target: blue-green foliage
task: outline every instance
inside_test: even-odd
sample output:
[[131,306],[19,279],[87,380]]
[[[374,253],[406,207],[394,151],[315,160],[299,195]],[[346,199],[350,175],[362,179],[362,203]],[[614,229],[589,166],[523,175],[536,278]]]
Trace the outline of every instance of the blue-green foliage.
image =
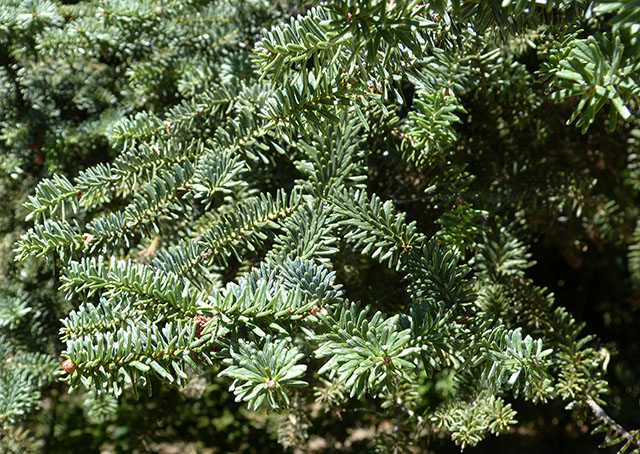
[[[320,396],[321,409],[351,405],[372,413],[373,421],[393,421],[394,435],[377,439],[383,452],[400,452],[434,431],[447,430],[460,447],[477,445],[487,433],[501,434],[517,421],[506,395],[536,402],[556,399],[586,411],[638,450],[639,440],[594,407],[606,393],[605,360],[594,336],[581,336],[582,326],[527,274],[533,262],[527,243],[536,233],[552,236],[553,226],[570,238],[562,244],[577,248],[588,238],[616,241],[635,212],[614,189],[599,192],[595,170],[583,164],[572,127],[549,126],[558,117],[601,139],[602,125],[624,139],[640,102],[638,16],[628,2],[542,1],[325,1],[301,9],[259,1],[170,1],[97,0],[74,5],[38,0],[3,4],[1,101],[0,168],[15,180],[31,171],[65,170],[43,178],[23,204],[30,226],[12,246],[18,263],[45,258],[54,275],[46,275],[48,296],[39,303],[23,289],[0,294],[0,347],[0,423],[15,426],[37,408],[40,389],[61,375],[69,389],[87,391],[86,416],[97,423],[117,416],[117,400],[171,386],[184,389],[200,377],[213,386],[223,386],[253,411],[271,409],[289,415],[278,436],[289,447],[294,433],[306,434],[314,415],[313,396]],[[453,377],[451,393],[443,393],[437,407],[426,410],[421,389],[446,376]],[[42,342],[23,345],[21,334],[38,332]],[[630,246],[630,268],[637,278],[637,246]],[[607,119],[598,113],[609,105]]]

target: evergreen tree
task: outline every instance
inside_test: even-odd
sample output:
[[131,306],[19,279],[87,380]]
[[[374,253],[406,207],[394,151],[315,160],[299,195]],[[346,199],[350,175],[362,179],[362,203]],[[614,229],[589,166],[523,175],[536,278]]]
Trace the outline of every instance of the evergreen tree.
[[[14,245],[17,263],[2,282],[1,323],[0,417],[6,450],[39,449],[37,437],[25,431],[44,390],[60,379],[70,391],[88,393],[86,413],[97,419],[114,417],[119,401],[176,388],[189,392],[200,378],[227,389],[252,412],[268,411],[279,419],[278,440],[286,449],[306,443],[311,433],[327,437],[317,412],[363,411],[373,427],[386,420],[391,430],[378,430],[372,443],[381,452],[420,452],[431,435],[445,431],[460,448],[476,445],[489,434],[506,433],[516,422],[515,399],[536,403],[560,401],[607,433],[606,443],[640,453],[640,432],[626,430],[606,413],[608,350],[527,273],[534,264],[530,246],[540,236],[556,246],[572,266],[579,267],[590,244],[628,247],[631,277],[639,275],[637,190],[638,104],[640,97],[640,9],[635,1],[336,0],[299,5],[249,1],[169,1],[99,0],[70,5],[38,0],[2,3],[2,167],[9,182],[46,162],[46,175],[23,204],[30,227]],[[449,390],[426,402],[425,388],[450,380]]]

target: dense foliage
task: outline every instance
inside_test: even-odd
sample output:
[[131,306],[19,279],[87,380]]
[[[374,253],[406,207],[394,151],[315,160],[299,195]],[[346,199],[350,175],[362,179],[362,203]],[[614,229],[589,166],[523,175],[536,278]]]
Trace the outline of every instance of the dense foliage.
[[640,433],[615,422],[637,424],[640,369],[632,359],[639,349],[632,330],[640,286],[640,125],[636,116],[640,95],[640,12],[638,1],[532,0],[338,0],[302,3],[253,0],[95,0],[70,4],[46,0],[5,0],[0,5],[0,201],[2,242],[0,252],[0,447],[5,452],[170,452],[171,448],[196,452],[335,451],[425,452],[450,440],[460,448],[473,447],[489,436],[513,431],[521,408],[526,416],[550,407],[556,419],[568,408],[576,424],[605,432],[605,444],[640,453]]

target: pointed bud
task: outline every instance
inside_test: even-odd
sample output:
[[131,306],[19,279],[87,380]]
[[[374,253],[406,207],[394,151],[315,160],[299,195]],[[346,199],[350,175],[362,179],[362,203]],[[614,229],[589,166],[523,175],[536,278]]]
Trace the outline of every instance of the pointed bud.
[[204,329],[206,325],[211,319],[211,317],[198,315],[194,317],[195,327],[195,336],[196,338],[200,338]]
[[83,235],[83,241],[84,245],[88,247],[91,243],[95,237],[95,235],[87,233],[86,233],[84,234]]
[[75,365],[70,359],[66,359],[62,364],[61,366],[64,371],[68,374],[72,374],[74,371],[76,366]]

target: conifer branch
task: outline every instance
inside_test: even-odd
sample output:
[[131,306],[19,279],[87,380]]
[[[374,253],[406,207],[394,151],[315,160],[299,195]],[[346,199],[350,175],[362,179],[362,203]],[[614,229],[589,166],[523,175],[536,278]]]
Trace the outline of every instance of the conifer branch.
[[587,396],[586,400],[587,404],[596,418],[602,421],[608,427],[613,429],[618,435],[626,440],[628,444],[634,445],[638,450],[640,447],[640,436],[630,433],[608,415],[605,411],[591,396]]

